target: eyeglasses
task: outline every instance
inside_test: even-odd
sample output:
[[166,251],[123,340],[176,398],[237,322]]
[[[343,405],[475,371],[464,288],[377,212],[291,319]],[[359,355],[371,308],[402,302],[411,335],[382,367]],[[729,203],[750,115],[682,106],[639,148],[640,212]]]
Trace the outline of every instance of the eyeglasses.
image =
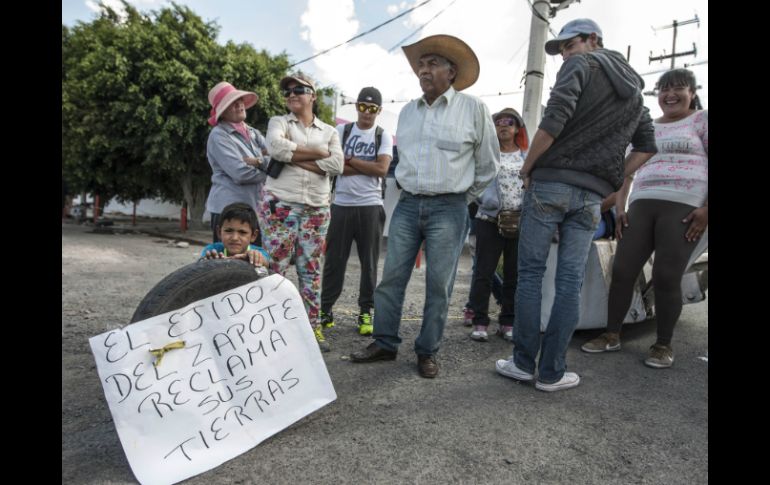
[[507,118],[500,118],[496,120],[495,120],[494,124],[497,126],[514,126],[516,123],[514,119],[513,118],[509,118],[505,117]]
[[378,106],[367,105],[362,103],[358,103],[357,106],[358,111],[362,113],[367,112],[371,114],[375,114],[379,111],[380,107]]
[[304,94],[312,94],[313,90],[306,86],[295,86],[295,87],[281,90],[284,97],[289,97],[292,93],[298,96]]

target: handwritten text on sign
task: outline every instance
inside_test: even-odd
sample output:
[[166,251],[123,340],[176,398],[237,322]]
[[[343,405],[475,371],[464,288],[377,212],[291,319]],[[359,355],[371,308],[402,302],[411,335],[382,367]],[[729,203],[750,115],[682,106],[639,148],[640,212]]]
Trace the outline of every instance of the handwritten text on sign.
[[[290,281],[279,275],[273,275],[229,291],[198,301],[178,310],[164,314],[91,338],[90,342],[104,390],[120,439],[135,476],[142,484],[165,484],[177,482],[210,469],[250,449],[277,432],[337,398],[310,326],[300,295]],[[148,351],[184,340],[184,347],[165,351],[157,367],[152,365],[156,358]]]

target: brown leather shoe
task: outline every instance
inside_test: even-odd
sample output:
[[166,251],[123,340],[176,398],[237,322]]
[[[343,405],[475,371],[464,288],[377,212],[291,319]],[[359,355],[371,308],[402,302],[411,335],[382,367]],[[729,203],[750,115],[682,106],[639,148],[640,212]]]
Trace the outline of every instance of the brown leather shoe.
[[350,354],[351,362],[364,363],[382,360],[395,360],[398,353],[381,348],[373,342],[362,351],[355,352]]
[[430,355],[422,355],[418,354],[418,368],[420,376],[427,378],[433,378],[437,376],[439,368],[434,356]]

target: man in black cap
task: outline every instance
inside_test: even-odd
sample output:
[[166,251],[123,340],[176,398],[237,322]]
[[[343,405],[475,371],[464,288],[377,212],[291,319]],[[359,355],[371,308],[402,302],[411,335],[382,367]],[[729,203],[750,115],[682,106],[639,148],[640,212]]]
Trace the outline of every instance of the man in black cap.
[[373,330],[371,311],[374,305],[373,296],[376,283],[380,246],[386,217],[383,203],[381,183],[385,178],[391,162],[393,149],[392,136],[374,122],[381,111],[382,99],[381,93],[375,87],[365,87],[360,91],[356,105],[357,122],[337,125],[345,160],[344,171],[336,180],[334,187],[334,201],[331,207],[331,220],[327,235],[327,246],[322,281],[321,324],[328,328],[334,326],[333,306],[341,294],[352,243],[356,242],[361,269],[358,301],[359,307],[358,330],[361,335],[371,335]]
[[[566,351],[573,332],[579,321],[581,287],[593,235],[599,222],[601,200],[622,187],[624,176],[628,176],[657,152],[652,121],[642,99],[643,80],[630,66],[620,53],[603,48],[601,29],[592,19],[577,19],[565,24],[557,38],[546,42],[545,49],[549,55],[561,54],[564,62],[558,74],[544,113],[520,174],[525,186],[518,250],[518,277],[513,334],[514,348],[512,360],[497,360],[496,368],[498,373],[517,380],[536,381],[536,389],[549,392],[573,388],[581,383],[578,374],[566,371]],[[559,234],[555,297],[545,332],[541,339],[542,283],[552,239],[558,228]],[[627,158],[623,156],[630,141],[633,147]]]

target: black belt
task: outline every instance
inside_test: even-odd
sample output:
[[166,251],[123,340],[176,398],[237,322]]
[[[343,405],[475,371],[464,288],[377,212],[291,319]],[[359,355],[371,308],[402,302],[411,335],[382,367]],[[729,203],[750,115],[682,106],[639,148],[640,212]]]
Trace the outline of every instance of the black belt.
[[415,194],[405,190],[402,191],[413,197],[422,198],[428,198],[444,196],[451,196],[455,195],[456,196],[463,195],[463,193],[445,193],[429,195],[423,194]]

